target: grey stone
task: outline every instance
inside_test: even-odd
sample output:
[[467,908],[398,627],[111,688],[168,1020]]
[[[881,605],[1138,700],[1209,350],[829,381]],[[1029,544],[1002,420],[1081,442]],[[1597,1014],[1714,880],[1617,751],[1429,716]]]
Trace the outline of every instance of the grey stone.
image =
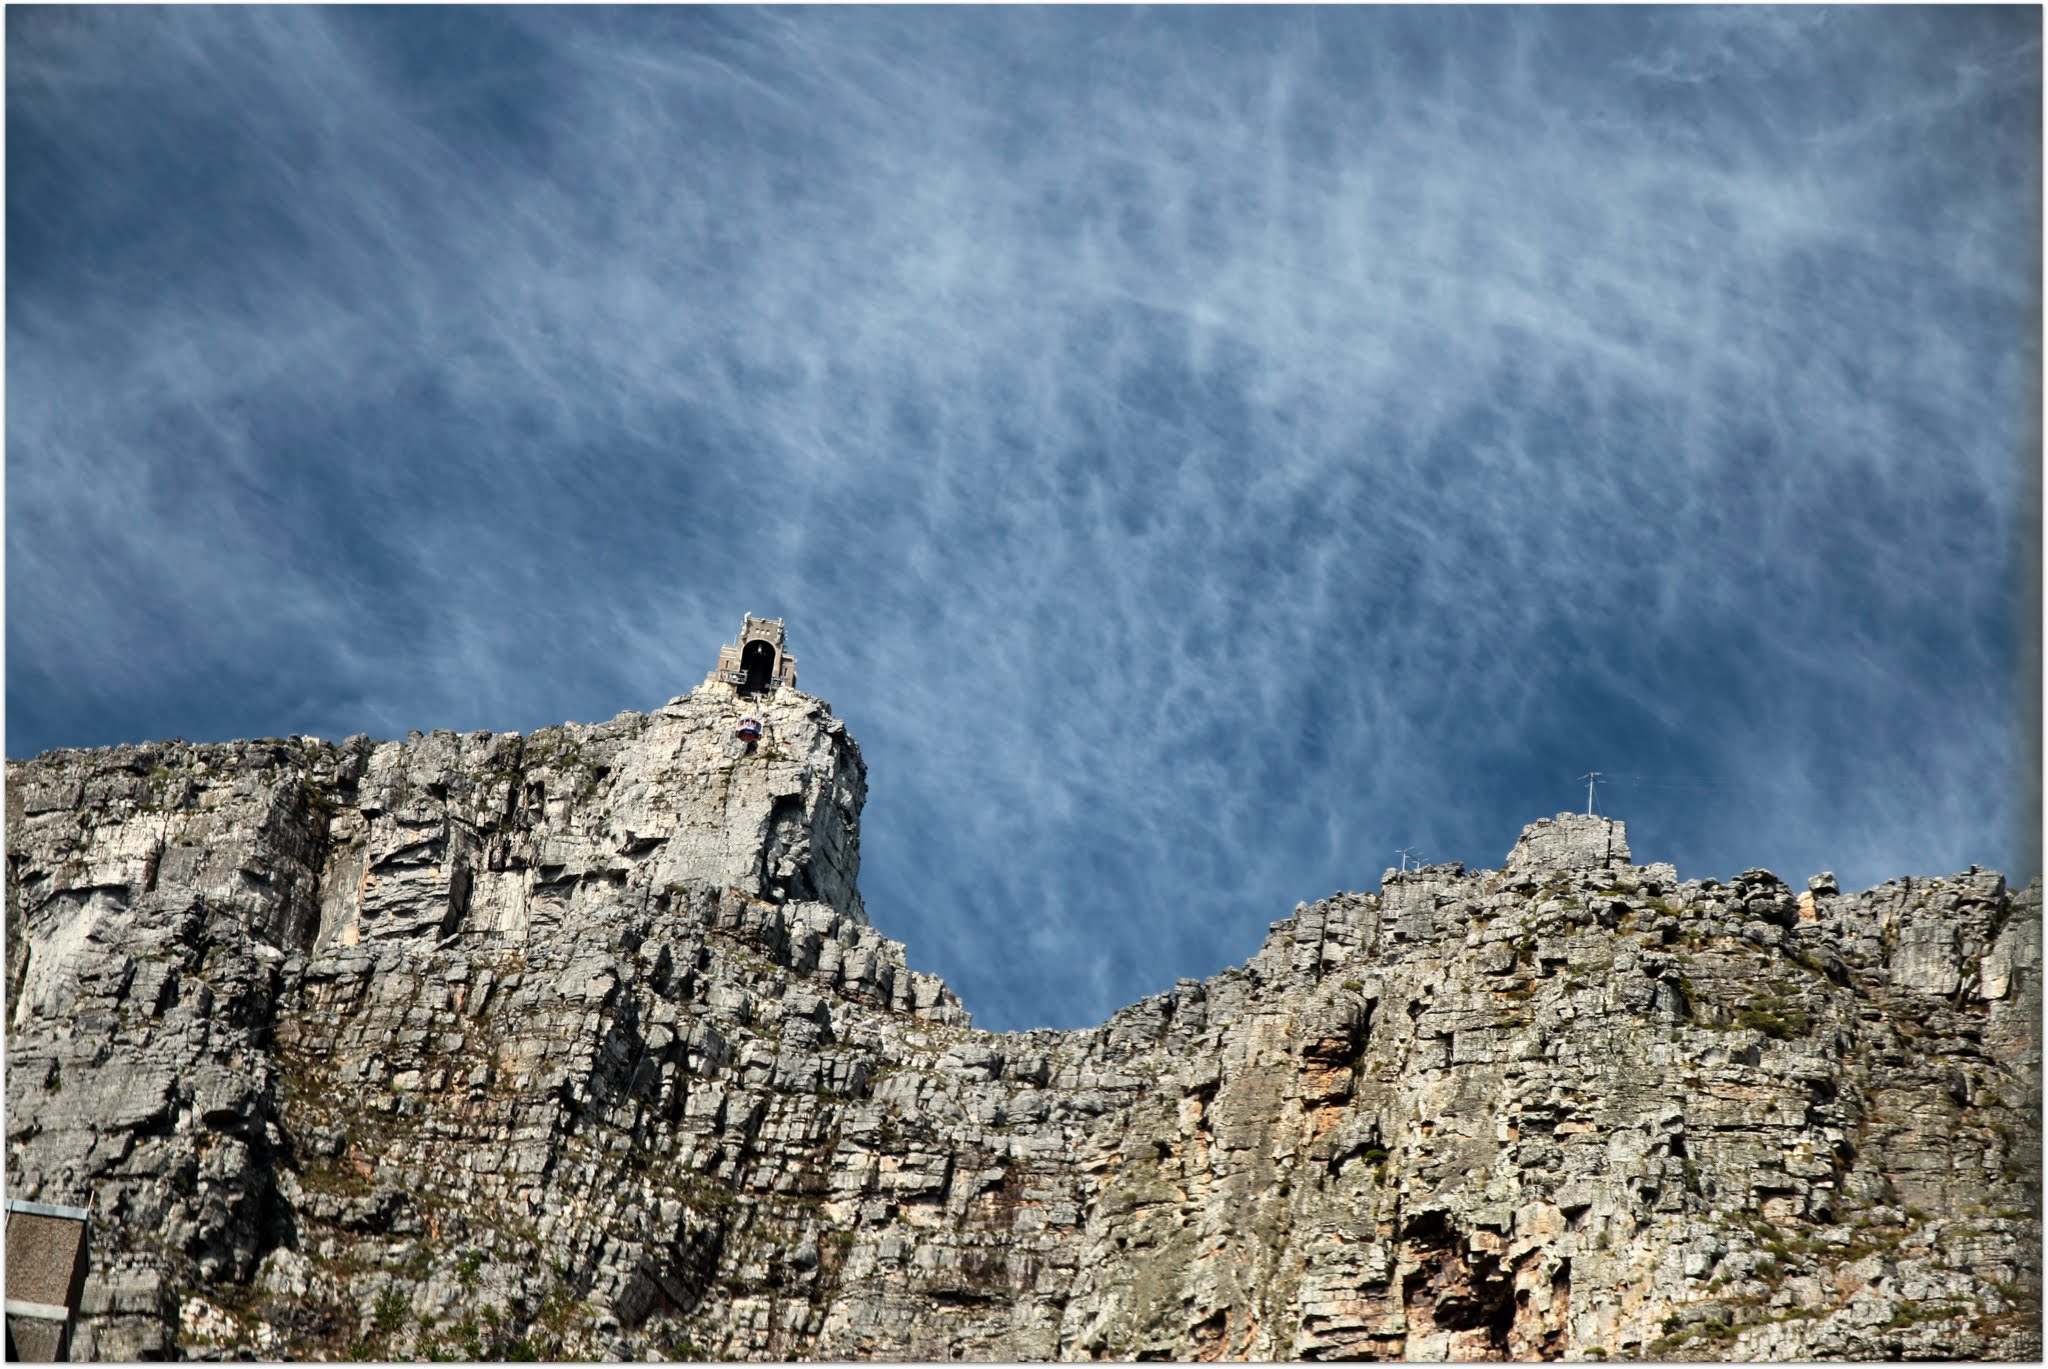
[[92,1203],[99,1224],[76,1349],[101,1356],[731,1359],[1412,1358],[2031,1358],[2039,1355],[2040,892],[1982,871],[1844,895],[1822,876],[1800,897],[1760,869],[1721,886],[1632,861],[1621,823],[1569,813],[1529,825],[1500,873],[1439,864],[1295,909],[1240,970],[1180,983],[1085,1032],[978,1033],[956,998],[870,923],[856,886],[865,768],[845,726],[792,686],[748,703],[767,733],[751,752],[733,738],[740,703],[714,681],[654,712],[533,732],[70,751],[11,766],[9,1182],[17,1196]]
[[1630,859],[1624,822],[1604,817],[1564,812],[1550,819],[1540,819],[1526,826],[1506,861],[1505,872],[1511,875],[1532,875],[1540,873],[1607,869],[1628,866]]

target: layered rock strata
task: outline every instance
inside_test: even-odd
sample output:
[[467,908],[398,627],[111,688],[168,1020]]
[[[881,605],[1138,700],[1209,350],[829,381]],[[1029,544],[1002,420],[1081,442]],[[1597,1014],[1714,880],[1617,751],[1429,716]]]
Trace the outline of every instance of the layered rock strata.
[[977,1033],[955,997],[870,926],[855,885],[864,772],[857,747],[825,705],[787,689],[761,705],[762,742],[740,743],[731,689],[711,683],[653,713],[530,734],[142,746],[50,754],[8,769],[8,1180],[10,1196],[92,1206],[96,1246],[77,1352],[101,1356],[1140,1359],[2039,1357],[2040,894],[1980,871],[1844,894],[1824,875],[1799,892],[1761,870],[1721,885],[1634,863],[1621,824],[1568,814],[1530,826],[1499,873],[1436,865],[1294,910],[1245,965],[1140,1002],[1088,1032]]

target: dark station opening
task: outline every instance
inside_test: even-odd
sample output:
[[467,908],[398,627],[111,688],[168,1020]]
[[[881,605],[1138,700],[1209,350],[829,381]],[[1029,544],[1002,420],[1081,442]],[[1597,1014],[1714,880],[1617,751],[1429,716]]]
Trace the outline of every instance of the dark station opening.
[[747,694],[757,693],[767,688],[774,671],[776,659],[776,650],[769,642],[757,639],[746,644],[742,652],[741,665],[743,676],[740,691]]

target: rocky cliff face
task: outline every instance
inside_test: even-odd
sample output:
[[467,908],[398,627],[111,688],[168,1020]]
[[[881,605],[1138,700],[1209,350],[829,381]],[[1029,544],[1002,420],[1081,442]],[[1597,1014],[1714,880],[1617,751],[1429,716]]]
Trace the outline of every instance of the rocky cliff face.
[[1843,894],[1824,876],[1797,892],[1762,870],[1723,886],[1632,861],[1620,824],[1568,815],[1531,825],[1499,873],[1435,866],[1294,911],[1245,965],[1138,1003],[1093,1031],[987,1034],[868,923],[855,886],[863,770],[857,747],[822,703],[785,690],[753,749],[734,739],[739,703],[714,683],[655,712],[531,734],[121,747],[8,764],[8,1184],[12,1196],[92,1206],[97,1230],[80,1352],[113,1359],[160,1355],[987,1359],[2039,1356],[2040,896],[1982,871]]

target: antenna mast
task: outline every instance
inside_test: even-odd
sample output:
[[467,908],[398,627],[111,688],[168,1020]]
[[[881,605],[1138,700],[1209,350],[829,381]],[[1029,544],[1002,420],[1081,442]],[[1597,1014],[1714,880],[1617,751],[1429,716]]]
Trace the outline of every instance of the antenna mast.
[[1588,785],[1587,816],[1594,816],[1594,801],[1595,781],[1601,776],[1602,772],[1589,772],[1580,778],[1585,779]]

